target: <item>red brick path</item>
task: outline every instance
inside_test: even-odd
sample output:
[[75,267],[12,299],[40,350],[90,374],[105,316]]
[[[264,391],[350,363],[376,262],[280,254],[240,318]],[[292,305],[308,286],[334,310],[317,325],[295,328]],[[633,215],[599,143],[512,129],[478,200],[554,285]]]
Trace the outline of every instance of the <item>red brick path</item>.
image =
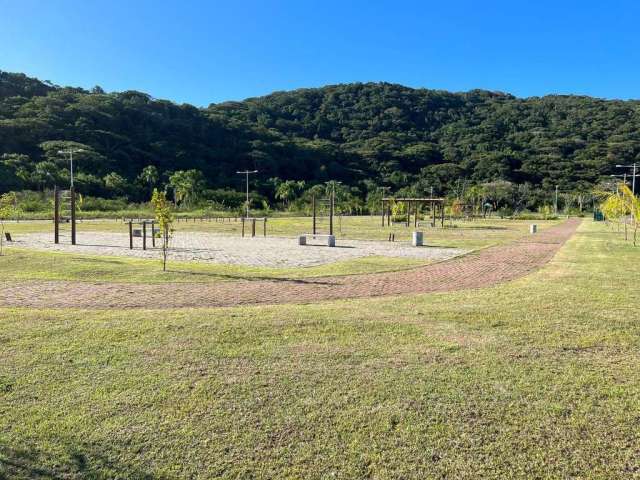
[[100,283],[49,281],[0,282],[0,306],[16,306],[40,308],[154,308],[215,307],[258,304],[305,303],[328,300],[451,291],[489,286],[519,278],[546,264],[576,229],[581,221],[571,218],[562,224],[506,245],[495,246],[455,259],[406,271],[374,274],[294,280],[284,279],[277,280],[261,279],[191,284],[182,283],[149,285],[145,284]]

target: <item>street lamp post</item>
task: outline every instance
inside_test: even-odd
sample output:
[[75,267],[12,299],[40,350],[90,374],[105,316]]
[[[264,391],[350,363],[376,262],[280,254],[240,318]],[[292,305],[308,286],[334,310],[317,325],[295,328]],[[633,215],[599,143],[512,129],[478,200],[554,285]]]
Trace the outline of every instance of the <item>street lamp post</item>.
[[74,181],[73,158],[73,154],[76,153],[83,152],[84,150],[80,148],[70,148],[66,150],[60,150],[59,149],[58,154],[64,155],[68,154],[69,155],[70,165],[70,186],[73,190],[74,185]]
[[235,172],[238,174],[242,174],[246,175],[246,218],[249,218],[249,175],[252,174],[258,173],[258,170],[254,170],[250,171],[248,170],[244,170],[246,171],[239,171]]

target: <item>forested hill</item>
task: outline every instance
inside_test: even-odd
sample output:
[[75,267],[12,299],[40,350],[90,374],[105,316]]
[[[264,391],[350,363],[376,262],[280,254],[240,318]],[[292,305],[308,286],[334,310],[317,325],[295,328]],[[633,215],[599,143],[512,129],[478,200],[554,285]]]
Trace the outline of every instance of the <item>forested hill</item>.
[[[634,161],[640,154],[640,101],[610,101],[578,96],[555,96],[521,99],[506,94],[483,91],[460,93],[411,88],[385,83],[351,84],[276,93],[263,97],[212,105],[203,109],[162,100],[134,91],[106,94],[99,86],[89,91],[58,86],[24,76],[0,71],[0,189],[41,189],[67,180],[66,163],[57,152],[63,147],[76,144],[85,151],[77,156],[77,186],[87,194],[107,197],[128,196],[136,201],[149,195],[144,183],[165,184],[173,171],[196,169],[203,173],[207,189],[241,186],[236,170],[248,167],[260,170],[257,186],[262,194],[272,198],[277,180],[304,180],[308,186],[332,180],[342,181],[361,197],[383,185],[396,192],[423,194],[433,189],[438,194],[452,193],[464,180],[468,184],[505,180],[549,191],[558,183],[563,190],[586,189],[614,171],[614,164]],[[158,179],[140,176],[144,168],[150,165],[157,167]]]

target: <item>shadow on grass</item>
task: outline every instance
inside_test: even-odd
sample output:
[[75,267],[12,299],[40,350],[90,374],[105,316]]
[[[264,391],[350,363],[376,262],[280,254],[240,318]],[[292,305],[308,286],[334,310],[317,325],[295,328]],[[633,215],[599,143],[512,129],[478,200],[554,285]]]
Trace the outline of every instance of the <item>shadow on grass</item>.
[[226,274],[201,272],[185,271],[168,269],[166,273],[178,274],[188,276],[199,276],[224,280],[247,281],[267,281],[302,284],[327,285],[332,285],[333,283],[320,280],[318,279],[322,277],[312,277],[307,279],[299,278],[281,277],[259,276],[250,276],[239,274]]
[[138,480],[160,480],[168,477],[158,476],[142,470],[134,465],[122,463],[110,456],[106,448],[85,443],[74,445],[69,442],[60,442],[64,453],[55,455],[32,448],[10,446],[0,443],[0,480],[19,479],[47,479],[52,480],[114,478],[124,478]]
[[462,227],[459,227],[465,229],[480,230],[510,230],[508,229],[510,228],[501,226],[481,225],[466,225]]
[[83,262],[88,263],[108,264],[123,265],[127,265],[126,261],[118,259],[95,258],[87,257],[82,257],[72,256],[71,259],[75,261]]

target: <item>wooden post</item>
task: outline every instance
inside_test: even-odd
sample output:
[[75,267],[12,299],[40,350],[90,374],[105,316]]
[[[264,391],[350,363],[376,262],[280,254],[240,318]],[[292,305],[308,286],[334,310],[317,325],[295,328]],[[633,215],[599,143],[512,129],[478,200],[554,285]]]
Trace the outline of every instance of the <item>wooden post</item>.
[[419,204],[417,201],[414,206],[414,228],[417,228],[418,218],[418,208]]
[[445,216],[445,208],[444,201],[443,199],[441,206],[441,228],[444,228]]
[[436,221],[436,210],[435,212],[436,207],[436,203],[432,200],[431,201],[432,219],[432,227],[435,227]]
[[71,241],[72,245],[76,245],[76,206],[75,191],[74,187],[71,187],[70,190],[71,199],[70,197],[71,207]]
[[390,226],[391,220],[391,210],[390,201],[387,201],[387,226]]
[[56,186],[54,186],[54,243],[59,245],[59,231],[60,213],[59,215],[60,209],[60,192]]
[[242,237],[246,236],[245,235],[245,219],[246,218],[242,217]]
[[384,228],[384,206],[385,208],[384,202],[384,198],[382,201],[382,225]]
[[255,237],[256,231],[256,220],[254,217],[252,220],[252,237]]
[[152,247],[155,248],[155,221],[152,221],[151,224],[152,243]]
[[267,235],[267,229],[266,224],[267,226],[267,218],[264,218],[263,221],[263,236],[266,237]]
[[133,227],[131,219],[128,223],[129,227],[129,242],[130,248],[132,251],[133,247]]
[[330,202],[330,208],[329,229],[329,235],[333,235],[333,223],[334,203],[334,192],[333,190],[331,195]]
[[314,194],[312,197],[312,209],[313,213],[312,230],[313,235],[316,235],[316,199]]
[[410,201],[405,201],[407,215],[406,218],[406,227],[409,227],[410,221],[411,203]]
[[143,240],[143,250],[146,250],[146,225],[147,225],[146,221],[144,221],[142,222]]

